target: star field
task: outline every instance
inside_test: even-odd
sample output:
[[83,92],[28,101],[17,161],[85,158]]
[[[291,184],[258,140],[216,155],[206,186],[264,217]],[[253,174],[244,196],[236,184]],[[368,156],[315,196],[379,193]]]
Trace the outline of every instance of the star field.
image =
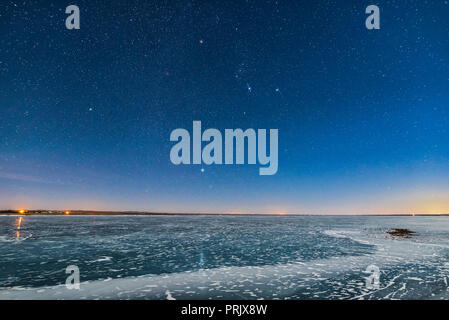
[[[77,0],[81,13],[81,30],[67,30],[65,9],[72,1],[6,1],[0,4],[0,208],[139,210],[174,212],[337,213],[449,212],[449,1],[382,1],[375,4],[381,8],[381,30],[366,30],[365,25],[367,3],[356,1],[128,1]],[[193,120],[202,121],[204,128],[252,128],[279,129],[279,170],[275,176],[262,177],[257,174],[258,166],[174,166],[169,159],[171,131],[177,128],[191,129]]]

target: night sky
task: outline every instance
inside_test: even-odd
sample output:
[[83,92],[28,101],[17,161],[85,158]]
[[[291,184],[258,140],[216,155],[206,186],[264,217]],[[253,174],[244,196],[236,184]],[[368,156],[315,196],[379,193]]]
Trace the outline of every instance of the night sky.
[[[449,213],[449,2],[444,0],[388,1],[222,1],[81,0],[49,1],[2,0],[0,6],[0,208],[135,210],[172,212],[251,213]],[[170,161],[170,132],[178,127],[191,131],[193,120],[200,120],[204,128],[279,129],[279,170],[275,176],[259,176],[259,165],[173,165]],[[365,8],[373,3],[381,8],[381,30],[367,30]],[[81,9],[81,30],[67,30],[65,8],[73,3]]]

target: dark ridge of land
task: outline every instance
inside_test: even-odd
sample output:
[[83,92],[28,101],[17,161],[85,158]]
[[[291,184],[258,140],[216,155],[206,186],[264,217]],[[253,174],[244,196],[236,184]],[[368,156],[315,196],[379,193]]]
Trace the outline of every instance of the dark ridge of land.
[[275,214],[250,214],[220,213],[174,213],[154,212],[132,211],[102,211],[80,210],[72,210],[68,211],[54,210],[28,210],[25,212],[21,213],[17,210],[0,210],[0,215],[7,215],[50,216],[65,216],[63,215],[80,216],[98,215],[109,216],[174,216],[222,216],[227,215],[240,216],[260,216],[277,215]]
[[[116,216],[127,216],[125,215],[133,216],[181,216],[179,215],[188,216],[236,216],[281,216],[281,214],[241,213],[172,213],[156,212],[134,211],[105,211],[83,210],[71,210],[67,211],[61,210],[48,210],[44,209],[34,210],[26,210],[22,214],[19,210],[5,209],[0,211],[0,215],[25,215],[48,216],[68,215],[83,216],[93,215]],[[410,217],[410,214],[332,214],[282,214],[282,216],[399,216]],[[449,214],[416,214],[413,216],[449,216]],[[394,229],[386,232],[388,233],[395,230],[407,230],[405,229]]]
[[165,213],[153,212],[131,211],[101,211],[79,210],[62,211],[58,210],[28,210],[22,214],[17,210],[0,210],[0,215],[24,215],[47,216],[70,215],[75,216],[94,215],[115,216],[124,215],[157,216],[167,216],[184,215],[188,216],[195,215],[199,216],[204,215],[219,215],[221,214],[203,213]]

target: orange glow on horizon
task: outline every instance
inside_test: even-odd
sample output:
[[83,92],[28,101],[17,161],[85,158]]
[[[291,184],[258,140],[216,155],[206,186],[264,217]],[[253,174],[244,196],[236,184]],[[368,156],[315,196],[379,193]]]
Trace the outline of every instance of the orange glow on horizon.
[[21,214],[23,214],[27,212],[28,211],[24,209],[20,209],[18,212]]
[[71,212],[67,210],[66,212],[65,210],[65,215],[69,215],[70,213]]

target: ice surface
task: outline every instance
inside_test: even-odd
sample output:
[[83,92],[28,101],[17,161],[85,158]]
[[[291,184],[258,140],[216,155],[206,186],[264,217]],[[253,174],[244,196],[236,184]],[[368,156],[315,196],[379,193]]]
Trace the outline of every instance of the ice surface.
[[[448,217],[273,217],[57,217],[26,217],[21,231],[26,240],[16,240],[13,217],[0,217],[1,262],[0,267],[0,299],[441,299],[449,298],[447,281],[448,267]],[[81,276],[81,290],[68,290],[65,286],[65,267],[72,264],[80,266]],[[368,289],[365,284],[366,269],[370,264],[380,268],[380,286],[376,289]],[[396,227],[405,227],[417,232],[416,236],[409,239],[394,239],[384,231]]]

